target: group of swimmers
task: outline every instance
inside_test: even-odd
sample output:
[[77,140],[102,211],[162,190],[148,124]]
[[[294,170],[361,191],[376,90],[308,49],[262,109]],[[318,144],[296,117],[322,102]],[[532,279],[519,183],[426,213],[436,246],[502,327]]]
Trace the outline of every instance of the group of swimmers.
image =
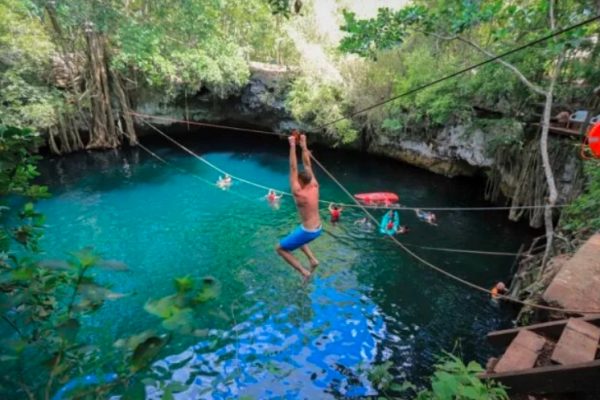
[[[403,235],[409,233],[410,229],[405,225],[400,225],[398,211],[389,210],[382,219],[380,224],[381,232],[390,235],[399,234]],[[415,209],[415,213],[418,219],[431,225],[437,226],[437,220],[434,213],[425,211],[419,209]],[[332,203],[329,206],[330,220],[332,223],[336,223],[340,221],[342,210],[343,212],[343,207]],[[374,230],[374,226],[368,217],[364,217],[354,222],[354,225],[360,226],[360,229],[366,232],[370,232]]]

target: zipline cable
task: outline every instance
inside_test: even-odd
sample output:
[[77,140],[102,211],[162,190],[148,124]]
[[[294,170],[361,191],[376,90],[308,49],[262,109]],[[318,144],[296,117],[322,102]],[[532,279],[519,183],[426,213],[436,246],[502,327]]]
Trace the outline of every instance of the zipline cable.
[[[490,290],[459,277],[431,263],[418,255],[393,236],[387,236],[408,254],[426,266],[449,278],[474,289],[490,295]],[[509,301],[534,308],[566,313],[581,314],[600,314],[600,310],[574,310],[542,305],[522,300],[510,296],[502,295],[496,297]],[[378,226],[380,225],[378,220],[370,213],[366,207],[359,203],[338,179],[332,174],[309,152],[310,157],[340,188],[346,194],[355,202],[357,207],[360,207],[365,214]],[[158,129],[154,127],[155,130],[190,154],[206,163],[224,174],[224,171],[205,160]],[[157,158],[161,159],[159,156],[155,155]],[[242,182],[251,182],[243,180]],[[154,126],[146,122],[152,127]]]
[[[173,122],[184,123],[188,121],[159,117],[150,115],[130,112],[136,116],[145,124],[186,152],[222,174],[226,174],[239,181],[258,188],[269,190],[273,188],[233,175],[224,170],[195,153],[165,133],[147,120],[152,118],[168,120]],[[392,204],[387,206],[369,205],[365,205],[359,206],[371,209],[393,209],[401,211],[413,211],[417,210],[440,211],[485,211],[508,210],[545,208],[545,205],[505,206],[471,207],[426,207],[422,206],[416,207],[410,207],[402,205],[396,205]],[[352,208],[360,208],[356,204],[350,203],[341,203],[333,201],[320,199],[319,202],[325,204],[337,204],[343,207]],[[277,192],[293,198],[293,194],[282,190],[276,190]],[[206,124],[197,122],[189,121],[192,125],[206,126]],[[230,129],[226,126],[209,124],[214,127],[217,126],[224,129]],[[568,205],[553,205],[553,208],[562,208]],[[267,132],[265,131],[260,131],[250,130],[253,132]],[[238,130],[247,130],[244,128],[238,128]],[[281,134],[275,134],[279,136],[285,136]]]
[[349,119],[357,115],[381,106],[394,101],[398,99],[415,93],[442,82],[453,78],[457,76],[516,53],[527,48],[546,41],[554,37],[559,36],[570,31],[577,29],[600,19],[600,14],[578,23],[551,33],[535,40],[485,60],[481,62],[467,67],[448,75],[421,85],[399,94],[376,103],[347,115],[321,125],[318,129],[321,130],[331,125],[344,120]]
[[[404,244],[408,246],[427,250],[460,253],[505,256],[517,256],[517,253],[483,251],[474,250],[455,249],[436,247],[421,246],[413,244]],[[146,121],[146,123],[162,135],[169,138],[173,143],[177,143],[178,147],[185,149],[187,153],[194,155],[194,157],[199,159],[204,162],[206,160],[172,138],[158,128]],[[160,161],[169,165],[171,164],[144,146],[140,144],[141,148]],[[207,180],[192,173],[193,176],[212,186],[219,187],[215,183]],[[283,192],[279,193],[294,197],[291,193]],[[186,171],[180,168],[174,167],[178,170],[186,173]],[[239,195],[237,192],[229,191],[247,199],[249,199],[244,196]],[[353,204],[354,207],[367,207],[360,205]],[[224,170],[218,169],[219,173],[226,173]],[[323,200],[318,200],[323,203],[330,203],[330,202]],[[210,163],[208,165],[214,168],[214,164]]]
[[[389,238],[408,254],[426,266],[451,279],[472,288],[490,295],[491,291],[483,287],[459,277],[431,263],[412,251],[396,238],[388,235]],[[566,313],[581,314],[600,314],[600,310],[581,310],[565,309],[557,307],[547,306],[522,300],[510,296],[498,294],[497,297],[502,299],[534,308]],[[364,207],[360,204],[337,178],[332,174],[309,152],[311,158],[339,187],[345,193],[350,197],[377,226],[380,226],[379,221]]]

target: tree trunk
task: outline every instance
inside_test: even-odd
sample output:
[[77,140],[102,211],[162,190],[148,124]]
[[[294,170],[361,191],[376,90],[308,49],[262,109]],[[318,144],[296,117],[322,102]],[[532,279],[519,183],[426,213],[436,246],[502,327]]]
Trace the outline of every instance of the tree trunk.
[[88,47],[88,55],[89,81],[91,96],[92,122],[89,142],[86,148],[114,148],[120,143],[116,129],[110,98],[109,85],[104,50],[104,43],[101,36],[94,32],[89,25],[86,29],[86,39]]
[[553,172],[548,153],[548,137],[553,100],[554,88],[559,75],[562,64],[565,54],[561,54],[556,62],[546,94],[542,125],[542,131],[540,139],[540,144],[542,160],[544,172],[548,187],[549,195],[544,211],[544,216],[546,235],[546,245],[540,273],[540,277],[543,274],[549,257],[551,252],[554,235],[554,230],[552,218],[554,208],[558,198],[558,194]]
[[127,138],[130,145],[136,145],[138,142],[133,120],[130,113],[131,109],[129,98],[127,94],[123,88],[123,83],[118,74],[110,70],[113,86],[118,99],[121,110],[122,119],[123,119],[125,123],[125,127],[124,132],[120,127],[121,134]]

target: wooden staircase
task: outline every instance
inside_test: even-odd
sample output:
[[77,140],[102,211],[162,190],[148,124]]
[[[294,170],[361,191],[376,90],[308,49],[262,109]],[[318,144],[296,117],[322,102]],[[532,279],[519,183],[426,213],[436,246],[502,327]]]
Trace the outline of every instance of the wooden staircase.
[[488,370],[481,378],[496,380],[509,387],[511,393],[554,393],[577,392],[598,392],[600,397],[600,358],[598,351],[600,340],[600,316],[583,318],[575,318],[513,329],[493,332],[488,335],[488,340],[493,344],[507,347],[500,359],[491,359],[488,363]]

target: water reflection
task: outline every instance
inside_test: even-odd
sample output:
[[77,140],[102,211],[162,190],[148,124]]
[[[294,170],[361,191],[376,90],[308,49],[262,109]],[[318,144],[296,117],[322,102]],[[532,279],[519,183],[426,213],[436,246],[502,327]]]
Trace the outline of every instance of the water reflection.
[[[289,306],[274,314],[268,314],[266,303],[258,303],[238,316],[246,319],[228,331],[213,330],[206,339],[183,352],[155,363],[154,371],[160,378],[190,385],[188,390],[174,396],[179,399],[199,398],[206,399],[223,399],[246,396],[257,399],[270,398],[335,398],[341,396],[364,396],[376,394],[367,377],[371,366],[392,356],[390,351],[383,351],[380,345],[383,339],[393,344],[405,358],[400,365],[411,366],[411,335],[403,337],[387,331],[387,325],[379,308],[366,296],[348,284],[348,275],[341,279],[340,274],[323,279],[316,279],[311,291],[299,291]],[[148,389],[149,399],[161,399],[161,390],[155,387]],[[339,289],[342,282],[345,290]]]

